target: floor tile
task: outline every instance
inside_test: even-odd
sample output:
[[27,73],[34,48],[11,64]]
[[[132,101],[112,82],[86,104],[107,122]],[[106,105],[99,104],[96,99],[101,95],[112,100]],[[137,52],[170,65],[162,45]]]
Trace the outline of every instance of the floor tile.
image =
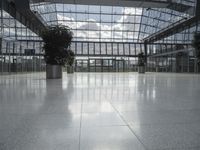
[[200,76],[192,74],[152,73],[140,74],[132,73],[77,73],[71,74],[63,73],[63,80],[46,80],[45,73],[21,74],[5,76],[0,76],[0,150],[73,150],[133,150],[133,148],[137,150],[148,148],[147,150],[200,150],[200,107],[199,94]]
[[124,122],[116,112],[113,112],[109,113],[83,113],[82,116],[82,126],[85,127],[102,126],[118,126],[127,125]]
[[133,150],[133,148],[139,150],[144,150],[144,148],[143,146],[129,129],[127,126],[116,127],[114,126],[112,127],[102,127],[86,128],[82,128],[81,131],[81,150]]
[[130,125],[133,131],[149,150],[155,150],[174,149],[185,149],[195,147],[199,147],[200,145],[199,140],[200,142],[200,136],[199,136],[188,130],[189,129],[185,127],[184,124],[180,124],[162,125],[154,125],[156,124],[148,125],[136,125],[132,124],[134,125]]

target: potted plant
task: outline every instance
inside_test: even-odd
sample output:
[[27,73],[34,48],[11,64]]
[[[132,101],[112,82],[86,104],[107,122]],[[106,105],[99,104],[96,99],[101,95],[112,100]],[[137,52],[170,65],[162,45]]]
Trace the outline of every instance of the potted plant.
[[[194,39],[193,37],[192,45],[195,49],[195,54],[194,54],[196,58],[196,62],[197,68],[199,68],[200,64],[200,32],[198,32],[194,34]],[[198,72],[199,70],[196,71]]]
[[145,57],[143,52],[142,52],[138,54],[138,73],[145,73]]
[[75,58],[75,55],[73,51],[72,50],[68,50],[68,54],[67,63],[67,73],[74,73],[74,70],[73,66]]
[[73,34],[68,26],[64,26],[58,25],[56,26],[51,26],[46,29],[42,32],[41,36],[43,40],[44,44],[43,48],[45,53],[44,56],[45,61],[47,65],[46,66],[46,75],[47,79],[62,78],[62,66],[65,66],[67,63],[68,53],[68,49],[71,44],[72,38],[73,38]]

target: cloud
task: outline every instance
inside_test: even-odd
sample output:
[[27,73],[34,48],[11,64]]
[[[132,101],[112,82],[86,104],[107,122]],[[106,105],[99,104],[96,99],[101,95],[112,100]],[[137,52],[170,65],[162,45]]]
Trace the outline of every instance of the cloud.
[[[133,38],[133,37],[137,38],[138,36],[138,34],[134,34],[133,31],[138,31],[139,29],[139,25],[141,17],[130,16],[130,14],[134,15],[136,13],[137,9],[133,8],[126,8],[123,10],[124,14],[129,14],[127,15],[122,15],[117,19],[115,24],[109,23],[102,23],[98,22],[94,19],[90,18],[86,19],[86,22],[76,21],[76,19],[72,17],[66,16],[61,15],[63,14],[58,14],[57,17],[59,21],[60,24],[66,25],[73,29],[77,29],[78,30],[75,36],[80,37],[81,37],[84,39],[89,38],[87,37],[99,38],[100,36],[104,38],[113,38],[111,37],[118,38],[123,38],[121,37],[128,38]],[[131,33],[127,33],[123,34],[124,33],[120,31],[127,31],[132,32],[132,36]],[[138,14],[141,13],[139,14],[143,13],[139,10]],[[101,30],[101,33],[98,31]],[[135,25],[133,24],[138,23]]]

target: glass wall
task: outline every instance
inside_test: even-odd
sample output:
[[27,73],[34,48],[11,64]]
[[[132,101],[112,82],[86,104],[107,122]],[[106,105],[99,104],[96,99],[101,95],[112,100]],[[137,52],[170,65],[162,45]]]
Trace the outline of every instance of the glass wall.
[[110,42],[81,42],[75,41],[77,42],[72,42],[71,46],[71,50],[75,52],[76,56],[75,67],[75,71],[80,72],[122,72],[133,71],[137,71],[137,56],[142,50],[144,53],[144,43],[140,43]]
[[138,43],[112,42],[83,42],[74,41],[71,45],[71,50],[75,52],[76,56],[112,56],[114,57],[116,56],[137,57],[138,53],[143,52],[144,52],[144,43]]
[[137,71],[137,58],[129,57],[92,57],[86,58],[80,57],[76,57],[75,64],[75,71],[78,72],[130,72]]
[[0,74],[4,74],[20,72],[26,72],[43,71],[45,67],[45,66],[42,54],[42,45],[41,38],[40,38],[33,32],[18,21],[11,16],[10,14],[5,11],[1,9],[0,20],[1,29],[0,36]]
[[[178,72],[195,72],[195,57],[191,43],[195,31],[200,31],[200,27],[194,23],[190,26],[185,28],[181,32],[173,34],[169,36],[158,40],[152,43],[146,43],[146,49],[145,51],[144,38],[145,38],[158,32],[162,32],[169,27],[174,26],[194,17],[196,0],[181,0],[177,1],[171,0],[171,5],[166,8],[142,8],[124,7],[110,6],[88,5],[53,3],[46,2],[40,3],[34,3],[30,5],[32,11],[37,12],[44,20],[49,25],[56,25],[60,24],[69,26],[74,34],[74,38],[71,47],[76,55],[75,67],[76,71],[104,72],[117,71],[137,71],[137,57],[138,53],[146,51],[148,57],[147,66],[147,71]],[[42,40],[39,36],[15,19],[5,11],[1,9],[0,14],[0,73],[25,72],[44,71],[45,65],[43,58],[42,45]]]
[[161,43],[157,44],[151,44],[147,46],[148,48],[147,50],[149,54],[147,66],[147,70],[153,72],[151,71],[162,72],[189,72],[187,73],[194,72],[195,70],[195,63],[194,50],[191,46],[190,44],[164,44]]

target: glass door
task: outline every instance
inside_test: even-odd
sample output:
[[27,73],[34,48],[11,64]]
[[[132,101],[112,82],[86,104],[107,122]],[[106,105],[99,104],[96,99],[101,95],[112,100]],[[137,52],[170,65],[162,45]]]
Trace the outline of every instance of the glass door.
[[124,60],[116,60],[116,64],[115,62],[116,68],[116,72],[124,72],[124,67],[125,63],[124,65]]

